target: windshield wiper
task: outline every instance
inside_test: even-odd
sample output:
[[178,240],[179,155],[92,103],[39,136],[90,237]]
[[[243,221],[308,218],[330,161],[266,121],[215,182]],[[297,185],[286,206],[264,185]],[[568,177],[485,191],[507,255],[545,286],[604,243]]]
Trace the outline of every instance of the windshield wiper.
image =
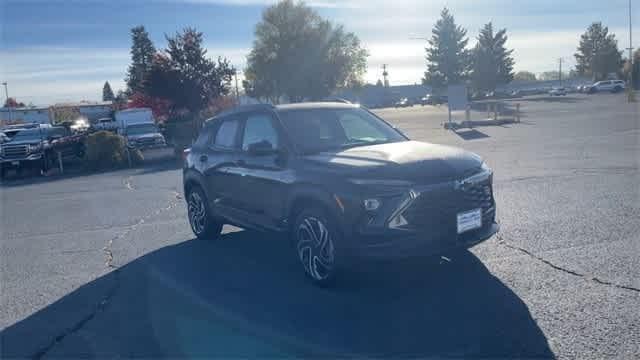
[[368,146],[372,145],[383,144],[389,142],[386,140],[380,140],[376,141],[361,141],[344,144],[345,145],[340,146],[340,149],[344,149],[342,150],[363,146]]

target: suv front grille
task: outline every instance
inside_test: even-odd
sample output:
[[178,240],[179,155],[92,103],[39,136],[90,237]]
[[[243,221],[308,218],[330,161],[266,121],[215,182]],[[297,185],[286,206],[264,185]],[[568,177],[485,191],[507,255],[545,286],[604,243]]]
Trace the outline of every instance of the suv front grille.
[[6,159],[18,159],[26,157],[28,154],[28,145],[3,145],[2,148],[3,157]]
[[134,144],[135,144],[136,147],[141,147],[141,148],[153,146],[157,144],[156,142],[156,138],[143,138],[141,139],[137,139]]
[[480,208],[482,212],[483,223],[488,223],[494,219],[495,210],[494,205],[491,182],[488,180],[463,189],[456,190],[452,185],[439,187],[431,191],[422,192],[414,201],[402,214],[412,228],[431,232],[456,232],[457,213]]

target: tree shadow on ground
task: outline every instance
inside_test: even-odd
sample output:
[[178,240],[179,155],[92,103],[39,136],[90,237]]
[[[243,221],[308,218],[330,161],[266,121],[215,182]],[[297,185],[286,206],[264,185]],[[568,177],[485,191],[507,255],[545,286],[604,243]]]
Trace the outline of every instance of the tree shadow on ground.
[[536,102],[557,103],[575,103],[587,101],[587,97],[560,96],[545,96],[543,97],[537,97],[527,98],[523,99],[523,102]]
[[466,141],[473,140],[481,139],[485,138],[489,138],[489,135],[486,134],[475,129],[456,129],[454,132],[461,138]]
[[6,178],[1,180],[0,184],[5,187],[18,187],[36,184],[53,182],[63,180],[81,177],[115,173],[119,171],[133,170],[138,174],[145,174],[176,170],[182,168],[182,162],[174,159],[156,159],[145,161],[141,164],[131,167],[120,167],[102,170],[90,170],[81,165],[70,166],[66,165],[64,173],[60,173],[57,169],[53,169],[47,176],[42,175],[39,169],[30,169],[26,170],[21,174],[9,174]]
[[111,273],[81,287],[47,307],[12,325],[0,333],[3,358],[30,356],[45,354],[54,357],[281,357],[451,357],[530,358],[553,357],[545,337],[521,299],[495,276],[470,252],[464,251],[447,263],[420,260],[362,265],[355,267],[332,288],[315,288],[302,275],[292,250],[282,236],[240,230],[213,241],[189,240],[151,252]]

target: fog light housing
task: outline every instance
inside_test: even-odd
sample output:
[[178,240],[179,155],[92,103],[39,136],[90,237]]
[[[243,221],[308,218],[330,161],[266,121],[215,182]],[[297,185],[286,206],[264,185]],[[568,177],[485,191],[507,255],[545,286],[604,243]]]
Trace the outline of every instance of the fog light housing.
[[391,219],[388,224],[389,228],[393,228],[393,229],[402,227],[408,224],[408,222],[404,217],[402,214],[398,214],[398,215]]
[[381,203],[378,199],[365,199],[363,202],[363,203],[365,210],[370,211],[374,211],[378,209],[380,207]]

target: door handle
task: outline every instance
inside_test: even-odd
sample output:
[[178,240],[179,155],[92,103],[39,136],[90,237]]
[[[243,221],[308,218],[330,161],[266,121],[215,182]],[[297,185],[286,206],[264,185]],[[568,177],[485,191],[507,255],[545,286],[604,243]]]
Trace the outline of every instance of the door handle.
[[205,162],[208,161],[208,156],[203,154],[204,155],[201,155],[199,159],[200,159],[201,162]]

